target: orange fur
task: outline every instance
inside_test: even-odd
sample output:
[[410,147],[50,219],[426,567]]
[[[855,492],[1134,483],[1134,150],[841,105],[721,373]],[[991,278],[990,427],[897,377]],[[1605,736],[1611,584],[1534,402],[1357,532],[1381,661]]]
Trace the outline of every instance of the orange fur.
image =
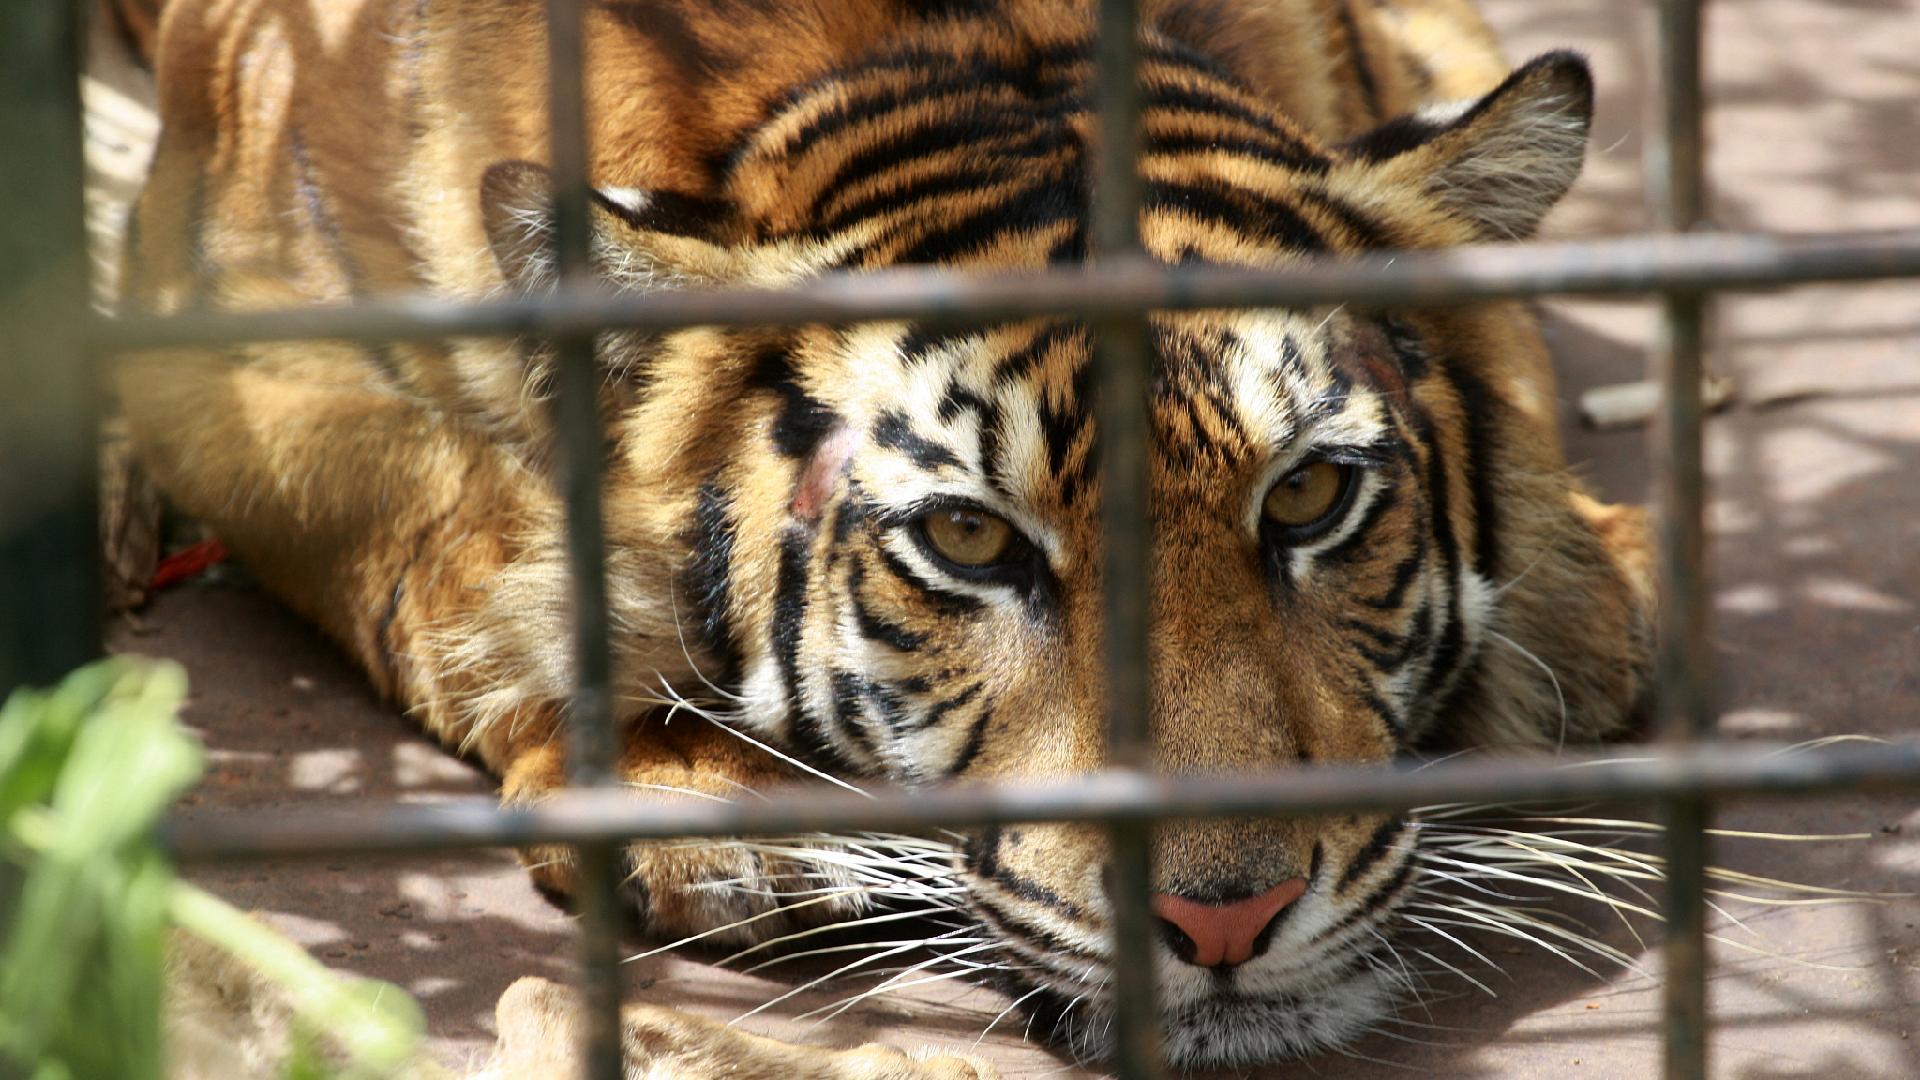
[[[655,797],[733,797],[798,775],[724,733],[729,726],[822,769],[881,784],[1077,775],[1103,762],[1098,520],[1084,327],[1037,320],[931,337],[903,325],[608,335],[602,346],[610,583],[624,778]],[[1418,747],[1551,747],[1627,731],[1645,691],[1651,601],[1640,515],[1595,504],[1565,471],[1553,425],[1549,358],[1520,304],[1379,318],[1337,310],[1155,315],[1153,709],[1158,766],[1173,773],[1387,759]],[[588,8],[588,97],[597,271],[618,289],[784,281],[911,262],[1016,272],[1076,258],[1083,242],[1088,3],[1066,0],[923,6],[882,0],[606,0]],[[562,513],[551,479],[550,356],[529,343],[460,341],[416,346],[276,345],[135,359],[121,372],[122,399],[156,478],[188,511],[207,519],[273,590],[328,630],[431,732],[501,774],[509,801],[546,798],[565,778],[559,730],[572,683]],[[170,9],[159,40],[163,133],[130,261],[129,302],[154,312],[335,302],[416,289],[469,300],[547,288],[543,26],[533,0],[215,0]],[[1578,173],[1591,98],[1584,65],[1551,56],[1508,78],[1484,28],[1460,0],[1166,2],[1147,5],[1143,243],[1156,259],[1277,267],[1319,250],[1444,246],[1526,236]],[[1179,823],[1160,835],[1157,888],[1210,902],[1312,876],[1302,908],[1381,919],[1402,898],[1414,840],[1394,818]],[[1098,964],[1104,940],[1104,846],[1097,829],[1038,826],[969,834],[958,866],[975,912],[1036,970]],[[807,862],[722,846],[653,845],[629,852],[635,897],[657,932],[694,933],[764,912]],[[1313,454],[1340,461],[1354,508],[1323,545],[1276,539],[1257,516],[1261,489]],[[976,581],[928,552],[913,522],[954,498],[1013,523],[1028,562]],[[1230,1053],[1175,1034],[1183,1062],[1246,1060],[1338,1040],[1340,1024],[1290,1020],[1286,1037],[1247,1033]],[[1378,1005],[1347,941],[1323,945],[1359,1015]],[[570,886],[564,852],[529,852],[540,881]],[[1263,959],[1261,994],[1305,978]],[[865,903],[852,892],[807,917],[840,918]],[[1063,1034],[1082,1040],[1099,1027],[1096,1003]],[[660,710],[681,694],[717,725]],[[1208,994],[1175,968],[1172,992]]]

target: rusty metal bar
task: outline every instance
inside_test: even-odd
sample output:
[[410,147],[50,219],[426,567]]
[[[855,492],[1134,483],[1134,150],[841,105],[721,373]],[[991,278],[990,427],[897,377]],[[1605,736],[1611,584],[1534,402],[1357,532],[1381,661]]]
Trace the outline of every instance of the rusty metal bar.
[[[602,443],[593,334],[580,327],[552,339],[558,370],[554,425],[566,505],[574,640],[574,691],[568,714],[570,784],[590,791],[614,784],[615,740],[612,714],[601,465]],[[592,288],[582,0],[547,0],[549,144],[556,266],[561,287]],[[575,845],[574,901],[579,915],[578,956],[581,1000],[581,1074],[589,1080],[618,1080],[624,1073],[620,1015],[621,967],[616,949],[621,921],[617,848],[610,840],[583,840]]]
[[[1111,766],[1135,770],[1149,769],[1152,750],[1149,724],[1150,656],[1148,651],[1153,537],[1149,509],[1149,422],[1147,401],[1151,355],[1145,307],[1137,307],[1102,318],[1097,324],[1096,387],[1101,474],[1107,757]],[[1091,255],[1094,266],[1144,264],[1138,231],[1142,189],[1138,169],[1140,138],[1139,13],[1137,0],[1101,0],[1095,43],[1099,135],[1092,192]],[[1111,1064],[1119,1080],[1149,1080],[1162,1074],[1156,966],[1156,941],[1149,898],[1152,886],[1152,822],[1116,820],[1108,826],[1111,955],[1108,992],[1112,1000]]]
[[1508,757],[1457,758],[1423,768],[1326,766],[1229,776],[1159,776],[1128,770],[1108,770],[1077,778],[891,793],[873,798],[831,790],[798,789],[774,801],[649,803],[617,791],[569,792],[538,806],[505,810],[481,798],[437,804],[374,804],[280,815],[203,815],[163,828],[163,840],[174,857],[189,861],[393,852],[568,842],[806,833],[852,829],[894,831],[1039,821],[1149,821],[1166,818],[1247,815],[1303,816],[1453,804],[1513,805],[1569,802],[1626,802],[1655,798],[1785,797],[1840,792],[1920,792],[1920,740],[1878,744],[1849,744],[1796,752],[1744,742],[1699,744],[1622,756],[1566,753],[1552,760]]
[[[1698,290],[1670,289],[1662,297],[1662,329],[1653,360],[1665,399],[1652,432],[1660,558],[1659,730],[1667,744],[1683,747],[1712,734],[1714,712],[1708,610],[1709,571],[1705,538],[1702,387],[1706,299]],[[1710,852],[1711,802],[1697,797],[1673,797],[1665,805],[1668,878],[1665,891],[1664,1071],[1669,1080],[1703,1080],[1707,1076],[1710,1021],[1707,999],[1706,873]],[[1658,91],[1648,152],[1648,202],[1653,226],[1662,233],[1685,234],[1705,219],[1701,0],[1656,0]]]
[[100,653],[100,607],[94,374],[83,334],[89,295],[79,91],[79,4],[67,3],[5,4],[0,16],[0,143],[13,166],[0,171],[0,338],[6,358],[0,365],[0,564],[10,568],[0,579],[0,700],[14,687],[49,685]]
[[1472,247],[1301,262],[1295,269],[1271,270],[1124,263],[1025,275],[970,276],[930,268],[828,276],[785,289],[695,289],[616,294],[569,288],[547,296],[466,303],[423,297],[344,307],[98,319],[92,325],[93,345],[102,352],[122,352],[154,347],[223,346],[245,341],[338,340],[430,340],[464,336],[567,336],[607,329],[665,330],[679,327],[845,323],[910,318],[931,322],[964,322],[1054,314],[1104,317],[1144,309],[1307,307],[1340,303],[1366,307],[1416,308],[1549,294],[1632,295],[1664,290],[1735,290],[1920,276],[1920,229],[1864,233],[1643,236],[1593,242]]

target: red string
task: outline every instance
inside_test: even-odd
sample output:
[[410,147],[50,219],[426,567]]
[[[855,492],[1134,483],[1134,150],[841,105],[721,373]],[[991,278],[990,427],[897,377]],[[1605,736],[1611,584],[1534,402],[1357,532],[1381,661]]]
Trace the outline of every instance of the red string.
[[194,577],[228,558],[228,551],[216,537],[193,544],[162,560],[157,567],[150,584],[150,591],[157,591]]

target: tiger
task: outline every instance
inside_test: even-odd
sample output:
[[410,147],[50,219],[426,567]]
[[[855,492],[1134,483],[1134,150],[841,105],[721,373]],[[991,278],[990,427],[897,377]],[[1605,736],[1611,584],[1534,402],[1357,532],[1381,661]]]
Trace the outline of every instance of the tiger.
[[[618,779],[638,800],[738,799],[793,783],[910,790],[951,783],[1068,781],[1105,765],[1100,446],[1089,322],[1044,316],[957,327],[916,322],[604,332],[596,360]],[[1553,368],[1532,310],[1507,300],[1436,310],[1281,309],[1166,311],[1149,314],[1150,766],[1169,775],[1380,763],[1465,750],[1541,751],[1634,736],[1648,705],[1655,605],[1644,511],[1599,501],[1568,468],[1556,429]],[[592,275],[611,291],[779,286],[904,266],[1011,275],[1088,263],[1095,137],[1093,0],[591,0],[584,13]],[[459,339],[426,343],[302,342],[148,351],[117,368],[116,390],[146,468],[178,509],[207,523],[266,589],[333,638],[423,730],[492,771],[507,806],[539,805],[566,784],[572,621],[552,347],[539,341]],[[539,0],[208,0],[166,4],[153,45],[162,128],[128,239],[125,311],[258,311],[420,294],[466,302],[554,291],[545,19]],[[1467,0],[1148,0],[1139,19],[1141,246],[1158,264],[1276,269],[1325,257],[1528,239],[1581,172],[1594,100],[1587,62],[1556,51],[1511,69]],[[1382,957],[1423,888],[1421,823],[1408,813],[1167,821],[1152,838],[1154,944],[1165,1057],[1179,1069],[1246,1065],[1338,1048],[1393,1013],[1402,990]],[[1011,961],[990,973],[1043,1034],[1095,1056],[1113,1017],[1107,834],[1095,825],[1042,824],[957,829],[948,866],[966,920]],[[632,843],[621,850],[622,894],[649,934],[746,946],[868,914],[878,901],[837,874],[830,837],[783,845]],[[572,851],[540,844],[522,854],[537,885],[564,898],[578,886]]]

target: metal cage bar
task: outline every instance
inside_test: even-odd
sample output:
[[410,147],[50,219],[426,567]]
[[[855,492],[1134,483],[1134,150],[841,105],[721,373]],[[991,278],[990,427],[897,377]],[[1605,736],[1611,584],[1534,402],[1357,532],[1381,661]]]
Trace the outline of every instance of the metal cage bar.
[[[602,442],[594,335],[584,329],[553,338],[558,370],[554,432],[562,461],[574,630],[574,689],[569,711],[569,784],[596,791],[614,786],[617,751],[613,719],[602,490]],[[561,287],[590,287],[591,214],[588,184],[589,148],[585,96],[584,4],[579,0],[547,0],[549,146],[557,277]],[[574,843],[575,903],[579,913],[578,980],[582,1004],[581,1073],[590,1080],[617,1080],[624,1074],[621,1018],[621,968],[617,947],[621,922],[617,841],[601,839]]]
[[[1286,271],[1154,267],[1138,253],[1136,2],[1103,0],[1099,60],[1101,139],[1093,266],[1024,277],[975,279],[922,270],[824,279],[783,291],[719,290],[616,296],[594,289],[587,273],[587,151],[580,0],[548,0],[556,246],[563,284],[554,294],[478,305],[415,297],[351,308],[86,320],[78,130],[76,3],[14,6],[0,20],[8,108],[0,118],[12,146],[42,146],[39,168],[9,178],[6,192],[38,212],[11,220],[7,235],[22,240],[0,271],[20,270],[31,291],[0,291],[16,372],[28,372],[59,422],[31,448],[67,454],[32,478],[51,501],[33,502],[10,480],[0,496],[0,542],[65,578],[43,596],[77,602],[1,609],[9,664],[29,646],[16,641],[28,611],[56,612],[56,672],[97,650],[89,560],[56,557],[94,542],[94,477],[84,464],[92,430],[86,356],[154,347],[301,339],[414,340],[472,335],[546,338],[560,356],[557,426],[562,444],[577,622],[571,770],[576,787],[539,806],[506,809],[483,801],[427,806],[385,804],[275,819],[233,816],[162,828],[162,840],[179,859],[206,860],[563,843],[580,850],[589,1076],[619,1076],[612,851],[626,840],[836,828],[894,829],[1027,821],[1105,822],[1115,831],[1119,1065],[1128,1076],[1155,1072],[1150,936],[1136,931],[1146,916],[1148,829],[1163,817],[1404,809],[1440,802],[1664,799],[1672,810],[1667,1071],[1678,1079],[1705,1075],[1704,951],[1698,949],[1706,809],[1715,798],[1920,789],[1920,742],[1796,754],[1711,740],[1702,556],[1699,387],[1701,298],[1707,291],[1920,275],[1920,231],[1791,238],[1686,234],[1702,209],[1699,0],[1659,0],[1663,119],[1650,154],[1658,234],[1592,243],[1473,249],[1317,261]],[[1664,593],[1670,613],[1661,671],[1665,744],[1633,758],[1573,754],[1561,762],[1453,761],[1418,770],[1319,767],[1240,777],[1154,777],[1146,737],[1145,311],[1205,307],[1447,305],[1516,295],[1663,293],[1666,408],[1658,438]],[[772,803],[641,805],[607,786],[613,753],[592,338],[599,329],[859,321],[907,317],[949,322],[1068,314],[1099,320],[1103,432],[1108,507],[1107,590],[1111,767],[1083,779],[858,798],[806,790]],[[50,517],[20,519],[21,506],[45,507]]]
[[510,846],[618,838],[663,839],[856,829],[883,831],[1040,821],[1086,822],[1242,815],[1313,815],[1339,812],[1399,810],[1442,804],[1618,803],[1680,795],[1701,798],[1801,796],[1840,791],[1860,793],[1920,790],[1920,740],[1798,752],[1747,743],[1709,743],[1621,755],[1564,753],[1551,762],[1535,758],[1455,759],[1423,768],[1326,766],[1235,776],[1157,776],[1133,770],[1108,770],[1066,780],[933,789],[865,798],[831,790],[792,790],[776,802],[645,804],[606,790],[564,793],[540,805],[504,808],[485,798],[435,804],[371,803],[274,818],[246,815],[204,817],[162,829],[166,846],[175,857],[192,862]]
[[[1665,403],[1653,426],[1654,503],[1658,522],[1660,621],[1657,679],[1659,732],[1667,744],[1683,747],[1710,735],[1714,724],[1711,655],[1708,642],[1708,573],[1704,522],[1703,403],[1705,296],[1696,290],[1668,289],[1661,298],[1661,331],[1653,357]],[[1663,1010],[1664,1075],[1671,1080],[1706,1080],[1708,1049],[1706,897],[1711,803],[1699,797],[1676,796],[1664,803],[1666,860]],[[1665,233],[1686,233],[1703,222],[1705,196],[1703,127],[1702,0],[1654,0],[1658,83],[1648,154],[1647,198],[1653,227]]]
[[48,685],[100,653],[100,586],[97,560],[73,554],[97,551],[95,380],[83,346],[89,291],[82,194],[84,189],[79,78],[79,7],[71,1],[0,6],[0,143],[13,165],[0,171],[0,204],[7,208],[8,225],[0,234],[0,332],[6,359],[0,366],[0,564],[11,569],[0,577],[0,699],[17,686]]
[[839,324],[909,318],[952,324],[1048,315],[1096,318],[1143,309],[1306,307],[1346,303],[1360,308],[1446,306],[1494,299],[1556,295],[1636,295],[1665,290],[1720,291],[1767,289],[1793,285],[1920,277],[1920,229],[1784,236],[1761,234],[1638,236],[1596,241],[1489,246],[1306,260],[1296,268],[1272,270],[1124,264],[1016,275],[985,276],[920,269],[829,275],[783,289],[693,288],[640,294],[564,287],[551,295],[473,303],[416,296],[354,306],[96,319],[88,341],[100,352],[293,340],[411,341],[466,337],[556,337],[604,329],[659,331],[692,326]]
[[[1096,385],[1101,463],[1102,566],[1108,760],[1113,766],[1135,770],[1149,768],[1152,751],[1149,714],[1152,539],[1149,503],[1148,427],[1149,333],[1145,308],[1105,316],[1097,325]],[[1098,136],[1093,188],[1091,255],[1095,265],[1124,266],[1144,262],[1138,227],[1142,186],[1136,168],[1141,141],[1138,0],[1101,0],[1096,40]],[[1148,1080],[1161,1074],[1155,942],[1149,896],[1152,885],[1152,823],[1141,821],[1109,822],[1110,977],[1114,1004],[1112,1039],[1116,1075],[1123,1080]]]

